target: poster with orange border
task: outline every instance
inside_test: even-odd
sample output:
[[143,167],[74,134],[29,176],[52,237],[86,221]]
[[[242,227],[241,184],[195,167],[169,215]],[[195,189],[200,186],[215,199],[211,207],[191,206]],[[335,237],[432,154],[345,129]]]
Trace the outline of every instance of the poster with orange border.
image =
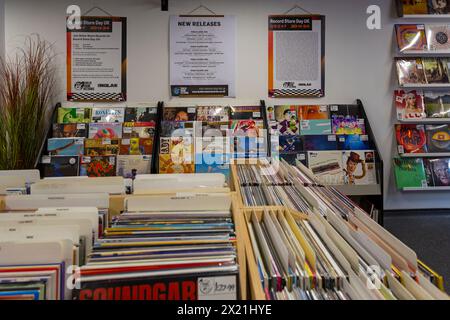
[[269,38],[268,40],[269,48],[268,75],[268,91],[269,97],[277,98],[314,97],[323,97],[325,94],[325,16],[319,15],[271,15],[268,19]]
[[99,17],[93,16],[82,16],[78,28],[70,29],[66,28],[67,86],[67,101],[126,101],[127,91],[126,85],[127,81],[126,77],[127,69],[127,18],[106,16]]

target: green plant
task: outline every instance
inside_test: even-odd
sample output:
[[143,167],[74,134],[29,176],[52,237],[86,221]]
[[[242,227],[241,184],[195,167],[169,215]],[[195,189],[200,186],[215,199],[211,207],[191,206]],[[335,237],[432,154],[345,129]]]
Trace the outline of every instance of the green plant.
[[46,139],[46,135],[53,109],[53,103],[55,79],[54,56],[51,45],[37,35],[26,37],[23,48],[19,48],[12,58],[0,59],[0,170],[27,169],[34,168],[36,160],[39,155],[41,147]]

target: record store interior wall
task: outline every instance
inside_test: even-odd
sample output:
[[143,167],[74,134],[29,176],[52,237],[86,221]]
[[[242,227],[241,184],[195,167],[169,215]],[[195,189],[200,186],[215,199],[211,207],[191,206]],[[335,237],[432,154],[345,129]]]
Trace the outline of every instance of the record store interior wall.
[[[351,103],[359,97],[364,103],[385,163],[386,196],[385,201],[386,209],[439,208],[449,207],[444,194],[435,192],[402,194],[396,191],[391,165],[391,159],[395,149],[393,130],[395,115],[393,108],[393,92],[395,84],[393,28],[394,23],[402,21],[397,18],[393,0],[308,0],[296,1],[274,0],[247,1],[239,0],[169,0],[169,12],[160,12],[160,0],[110,0],[106,1],[62,0],[6,0],[6,16],[5,35],[7,53],[11,51],[23,41],[23,35],[38,33],[54,44],[59,55],[60,96],[63,101],[65,93],[65,12],[68,5],[78,4],[84,12],[97,5],[113,15],[128,17],[128,95],[131,102],[169,100],[169,75],[168,50],[169,14],[186,14],[201,3],[218,14],[229,14],[237,16],[237,87],[237,100],[254,102],[265,98],[269,103],[284,104],[306,104]],[[326,15],[326,96],[321,99],[287,99],[273,101],[267,100],[267,45],[268,41],[267,18],[268,14],[283,14],[296,3],[311,12]],[[368,17],[366,10],[369,5],[378,5],[381,9],[381,30],[368,30],[366,23]],[[195,100],[177,100],[173,103],[193,104]],[[291,13],[301,14],[301,10],[295,10]],[[93,10],[92,15],[102,13]],[[208,14],[205,10],[197,14]],[[207,98],[208,103],[216,102]]]
[[0,58],[4,57],[5,49],[5,14],[4,16],[5,10],[5,2],[4,0],[0,0]]

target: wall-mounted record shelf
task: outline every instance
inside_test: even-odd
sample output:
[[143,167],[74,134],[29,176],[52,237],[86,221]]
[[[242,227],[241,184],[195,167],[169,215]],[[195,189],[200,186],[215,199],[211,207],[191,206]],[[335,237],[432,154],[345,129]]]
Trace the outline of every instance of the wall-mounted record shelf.
[[406,124],[450,124],[450,118],[425,118],[421,119],[414,119],[402,120],[398,120],[399,123]]
[[399,57],[409,56],[412,55],[416,56],[417,55],[426,56],[445,55],[450,55],[450,50],[445,51],[429,50],[407,50],[403,51],[399,51],[398,53]]
[[409,158],[422,158],[427,157],[431,158],[436,157],[450,157],[450,152],[446,153],[404,153],[400,154],[399,153],[400,157]]
[[400,88],[413,88],[411,89],[418,88],[450,88],[450,83],[433,83],[429,84],[405,84],[397,86]]
[[401,18],[410,19],[450,19],[450,14],[412,14],[410,15],[406,15],[400,16]]
[[408,187],[402,188],[402,191],[448,191],[450,190],[450,186],[442,186],[440,187]]

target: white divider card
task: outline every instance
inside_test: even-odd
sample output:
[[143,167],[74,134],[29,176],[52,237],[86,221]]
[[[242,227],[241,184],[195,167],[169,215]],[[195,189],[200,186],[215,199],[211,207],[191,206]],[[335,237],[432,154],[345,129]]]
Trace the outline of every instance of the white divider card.
[[87,178],[73,179],[59,178],[45,179],[36,183],[31,186],[31,194],[72,194],[70,193],[79,194],[106,193],[111,194],[125,194],[125,183],[123,177],[96,177],[94,178]]
[[10,189],[25,189],[26,187],[26,178],[22,176],[3,176],[1,177],[0,178],[0,195],[4,194],[3,195],[8,193]]
[[225,175],[218,173],[204,174],[198,173],[196,174],[169,174],[147,175],[137,175],[133,187],[134,193],[139,193],[140,190],[168,190],[200,188],[223,188],[225,185]]
[[170,81],[171,95],[175,97],[204,96],[235,97],[235,64],[236,20],[234,16],[170,16]]
[[26,181],[27,185],[28,184],[34,183],[40,180],[40,174],[39,170],[35,169],[31,169],[33,170],[0,170],[0,185],[2,180],[5,177],[11,176],[15,176],[24,177]]

